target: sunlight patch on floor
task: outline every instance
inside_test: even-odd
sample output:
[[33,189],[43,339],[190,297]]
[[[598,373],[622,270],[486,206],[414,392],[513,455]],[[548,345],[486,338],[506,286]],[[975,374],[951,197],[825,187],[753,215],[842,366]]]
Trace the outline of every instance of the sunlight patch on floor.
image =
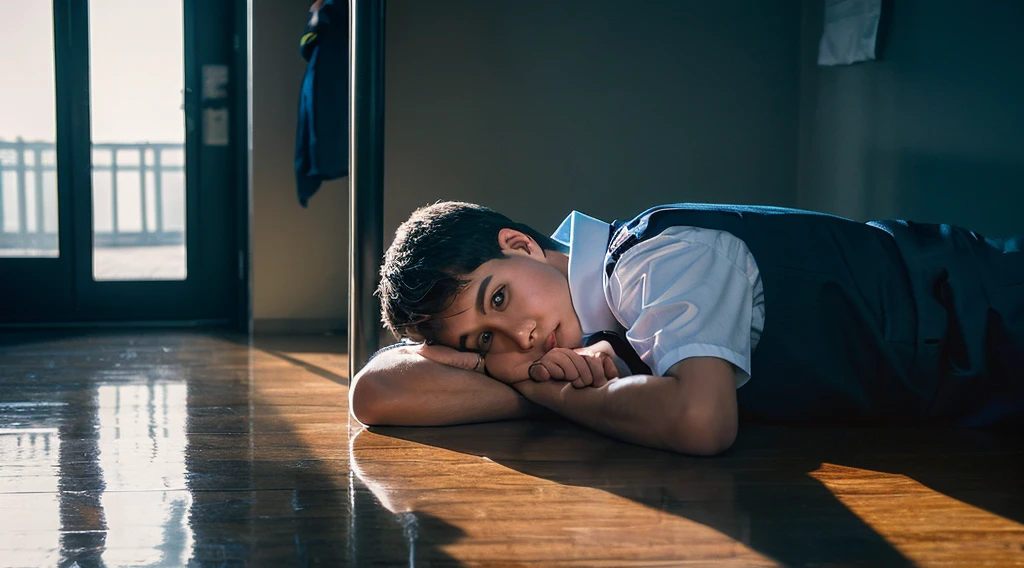
[[[936,552],[943,550],[946,556],[940,563],[966,566],[975,565],[978,558],[985,558],[987,565],[1010,566],[1024,566],[1024,525],[942,494],[904,475],[826,463],[809,475],[823,484],[842,503],[903,555],[918,565],[936,565]],[[999,539],[988,538],[993,534],[1001,534]],[[881,485],[887,491],[878,492]]]

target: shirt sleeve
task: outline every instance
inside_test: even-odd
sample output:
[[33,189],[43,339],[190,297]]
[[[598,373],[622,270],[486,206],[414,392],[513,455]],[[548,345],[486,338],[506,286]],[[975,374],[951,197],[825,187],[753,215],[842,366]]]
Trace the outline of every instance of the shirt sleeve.
[[726,360],[735,366],[737,388],[750,379],[752,339],[760,330],[753,329],[755,285],[760,286],[760,275],[745,242],[727,232],[689,227],[674,227],[633,247],[621,256],[605,287],[609,305],[616,317],[627,329],[627,339],[644,362],[658,375],[663,375],[675,363],[690,357],[711,356]]

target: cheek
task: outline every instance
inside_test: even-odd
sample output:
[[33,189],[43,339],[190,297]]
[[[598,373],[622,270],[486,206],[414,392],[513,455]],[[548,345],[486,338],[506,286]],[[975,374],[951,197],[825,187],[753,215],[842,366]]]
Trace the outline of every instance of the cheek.
[[512,352],[510,353],[492,354],[487,356],[486,363],[486,368],[489,375],[503,383],[508,384],[529,378],[529,366],[534,362],[529,353],[524,353]]
[[582,347],[583,334],[578,319],[567,325],[567,330],[566,337],[562,338],[574,347]]

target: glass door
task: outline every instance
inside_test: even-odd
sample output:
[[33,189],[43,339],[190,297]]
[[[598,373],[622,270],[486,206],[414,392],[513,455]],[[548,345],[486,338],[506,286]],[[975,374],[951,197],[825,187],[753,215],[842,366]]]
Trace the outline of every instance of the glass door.
[[240,225],[245,199],[245,132],[230,117],[244,115],[244,20],[237,15],[242,0],[162,0],[156,3],[133,0],[57,0],[53,3],[31,2],[0,19],[0,74],[0,304],[0,323],[121,322],[237,322],[243,317],[244,271]]
[[0,122],[0,321],[17,321],[32,317],[43,319],[59,318],[73,309],[72,282],[72,241],[68,237],[72,213],[70,195],[64,180],[69,178],[70,162],[66,145],[57,146],[58,130],[69,121],[66,82],[57,82],[57,76],[67,70],[57,64],[66,50],[55,38],[61,31],[58,23],[67,18],[65,7],[45,2],[14,3],[6,1],[0,23]]
[[184,1],[89,0],[89,78],[91,142],[92,278],[96,281],[181,281],[187,278],[185,142],[186,138],[184,40]]

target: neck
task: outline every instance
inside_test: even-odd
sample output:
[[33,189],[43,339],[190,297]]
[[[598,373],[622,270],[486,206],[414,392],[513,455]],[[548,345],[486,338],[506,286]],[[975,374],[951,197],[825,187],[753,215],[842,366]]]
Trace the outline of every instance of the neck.
[[548,250],[546,253],[546,262],[551,266],[559,270],[568,280],[568,260],[569,258],[567,254],[559,251]]

